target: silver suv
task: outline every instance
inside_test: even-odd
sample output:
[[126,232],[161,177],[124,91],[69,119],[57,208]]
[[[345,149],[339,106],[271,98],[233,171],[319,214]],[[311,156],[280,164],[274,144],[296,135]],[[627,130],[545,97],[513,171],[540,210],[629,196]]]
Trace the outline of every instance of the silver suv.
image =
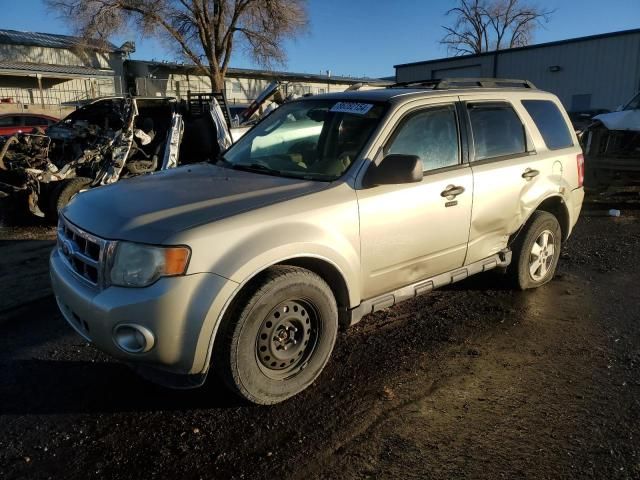
[[454,81],[399,85],[392,88],[315,96],[286,103],[260,122],[213,163],[188,165],[81,193],[63,210],[58,227],[58,243],[50,258],[52,283],[61,313],[78,333],[104,351],[130,364],[142,375],[165,385],[182,388],[200,386],[212,368],[232,390],[252,402],[271,405],[301,392],[317,378],[330,357],[339,325],[350,326],[369,313],[499,266],[518,289],[538,287],[552,280],[562,246],[577,220],[583,199],[583,157],[565,110],[554,95],[537,90],[526,81],[466,81],[463,87]]

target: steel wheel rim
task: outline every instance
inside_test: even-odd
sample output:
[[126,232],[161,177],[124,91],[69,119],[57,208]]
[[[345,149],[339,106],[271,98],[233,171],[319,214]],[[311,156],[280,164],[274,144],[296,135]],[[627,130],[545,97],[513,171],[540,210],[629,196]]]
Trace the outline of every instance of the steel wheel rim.
[[277,380],[282,380],[293,377],[305,368],[316,349],[319,331],[319,319],[317,311],[310,302],[300,299],[282,301],[265,316],[256,337],[256,345],[255,349],[258,366],[267,377]]
[[555,251],[555,235],[549,230],[543,230],[533,243],[530,254],[529,261],[529,274],[534,281],[541,281],[547,276],[552,267],[556,252]]

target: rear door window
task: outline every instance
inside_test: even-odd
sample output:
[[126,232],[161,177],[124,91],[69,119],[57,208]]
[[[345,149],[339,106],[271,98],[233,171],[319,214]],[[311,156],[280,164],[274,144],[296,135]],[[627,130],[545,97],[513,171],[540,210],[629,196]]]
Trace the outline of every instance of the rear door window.
[[546,100],[522,100],[523,105],[535,123],[547,147],[551,150],[565,148],[573,146],[573,140],[566,123],[560,111],[554,102]]
[[520,119],[509,103],[498,102],[500,103],[471,103],[467,104],[472,130],[476,161],[500,157],[517,155],[526,153],[527,140],[524,127]]

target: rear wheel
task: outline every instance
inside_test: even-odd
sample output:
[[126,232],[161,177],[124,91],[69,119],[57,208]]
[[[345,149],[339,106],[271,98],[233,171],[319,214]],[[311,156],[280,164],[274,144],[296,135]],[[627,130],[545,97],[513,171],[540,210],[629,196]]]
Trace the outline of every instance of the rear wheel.
[[337,336],[338,316],[336,303],[330,288],[319,276],[305,269],[287,266],[274,266],[259,275],[240,295],[223,321],[215,349],[214,368],[230,388],[245,399],[258,404],[276,404],[304,390],[317,378],[329,359]]
[[547,212],[541,211],[535,211],[531,217],[524,232],[522,232],[516,241],[513,248],[514,256],[508,272],[514,285],[522,290],[541,286],[549,282],[554,277],[561,249],[561,228],[555,216]]

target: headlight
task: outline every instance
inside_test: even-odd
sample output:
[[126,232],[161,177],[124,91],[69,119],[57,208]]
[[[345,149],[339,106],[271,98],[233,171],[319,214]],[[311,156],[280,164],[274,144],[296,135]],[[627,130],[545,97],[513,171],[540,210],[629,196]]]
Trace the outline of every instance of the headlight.
[[158,247],[126,242],[118,242],[110,271],[110,280],[112,285],[131,287],[144,287],[153,283],[161,277],[183,275],[186,271],[190,255],[190,249],[184,246],[176,247]]

